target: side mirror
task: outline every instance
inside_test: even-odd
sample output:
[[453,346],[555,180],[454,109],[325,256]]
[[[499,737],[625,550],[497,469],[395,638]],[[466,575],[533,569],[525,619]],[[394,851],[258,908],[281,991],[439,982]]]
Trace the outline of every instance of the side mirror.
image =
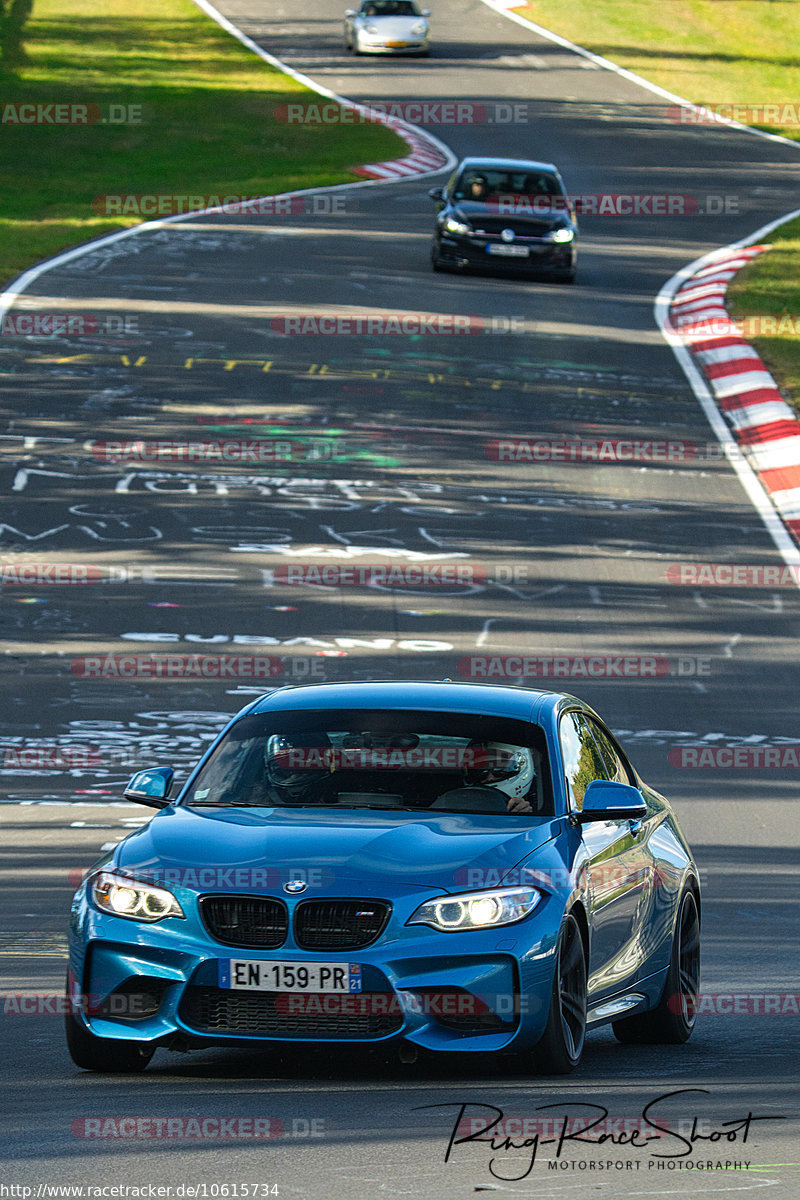
[[170,767],[159,767],[138,772],[131,778],[123,794],[126,799],[159,809],[166,807],[169,803],[169,795],[175,771]]
[[576,815],[579,823],[594,821],[623,820],[637,820],[646,816],[647,808],[641,793],[638,789],[628,784],[602,780],[595,780],[586,787],[582,809]]
[[432,10],[428,9],[426,9],[421,11],[421,15],[426,18],[430,17],[432,14]]
[[346,9],[344,15],[347,17],[353,17],[357,15],[356,10],[352,9]]
[[428,194],[432,200],[440,202],[444,200],[444,188],[440,186],[429,189]]

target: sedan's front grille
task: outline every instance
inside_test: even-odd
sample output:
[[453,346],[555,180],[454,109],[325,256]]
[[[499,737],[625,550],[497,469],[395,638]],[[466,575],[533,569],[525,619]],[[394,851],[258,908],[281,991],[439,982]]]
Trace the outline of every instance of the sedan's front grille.
[[215,939],[227,945],[257,949],[275,949],[284,944],[288,931],[288,910],[283,902],[272,898],[255,896],[218,895],[202,897],[200,901],[200,910],[206,928]]
[[200,1032],[285,1038],[358,1039],[377,1038],[391,1034],[402,1026],[403,1016],[399,1005],[388,1003],[391,997],[382,993],[347,996],[310,996],[287,993],[240,991],[204,986],[188,986],[185,992],[180,1011],[181,1018],[186,1025]]
[[348,951],[363,949],[375,941],[383,930],[389,917],[390,907],[386,902],[373,900],[310,900],[299,903],[295,911],[294,924],[294,934],[297,944],[305,949],[322,949]]

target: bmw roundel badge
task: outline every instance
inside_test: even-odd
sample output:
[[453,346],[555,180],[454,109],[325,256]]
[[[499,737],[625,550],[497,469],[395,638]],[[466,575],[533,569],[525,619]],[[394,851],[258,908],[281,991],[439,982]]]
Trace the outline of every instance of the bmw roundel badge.
[[293,879],[284,884],[284,892],[291,894],[296,894],[304,892],[307,885],[305,881],[298,879]]

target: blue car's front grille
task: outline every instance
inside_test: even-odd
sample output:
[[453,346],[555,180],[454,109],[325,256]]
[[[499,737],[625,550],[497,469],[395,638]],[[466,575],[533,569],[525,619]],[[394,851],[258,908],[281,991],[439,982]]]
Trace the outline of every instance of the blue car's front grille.
[[379,937],[388,920],[390,907],[386,902],[373,900],[310,900],[301,902],[296,908],[294,918],[294,936],[298,945],[305,949],[323,949],[346,951],[362,949],[368,946]]
[[288,910],[283,902],[269,897],[216,895],[200,898],[200,909],[206,928],[215,939],[225,944],[244,948],[271,949],[280,947],[285,941],[288,931]]
[[[374,999],[379,1002],[369,1003],[374,997],[364,993],[354,997],[293,997],[283,993],[237,991],[207,986],[188,986],[185,991],[180,1010],[181,1019],[190,1028],[209,1034],[251,1035],[278,1038],[363,1039],[387,1036],[402,1027],[403,1016],[398,1005],[388,1003],[390,997],[379,992]],[[342,1003],[325,1003],[334,1000]]]

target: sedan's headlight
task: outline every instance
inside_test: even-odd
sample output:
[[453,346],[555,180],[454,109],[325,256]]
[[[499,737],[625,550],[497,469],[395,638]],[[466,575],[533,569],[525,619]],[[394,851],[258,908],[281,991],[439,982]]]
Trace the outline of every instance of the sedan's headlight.
[[574,231],[568,227],[561,227],[552,231],[547,235],[547,239],[555,243],[566,243],[572,241],[574,237]]
[[375,35],[379,33],[379,28],[374,25],[367,24],[365,27],[365,31],[371,35]]
[[428,24],[424,21],[418,21],[411,28],[412,34],[420,36],[426,34],[428,30]]
[[408,920],[407,924],[426,924],[444,932],[482,929],[511,924],[524,918],[536,907],[542,894],[532,887],[501,889],[458,895],[445,896],[423,903]]
[[445,229],[447,232],[465,235],[469,234],[471,230],[470,226],[463,222],[459,221],[452,217],[448,217],[445,222]]
[[92,899],[98,908],[115,916],[153,923],[166,917],[186,917],[176,897],[166,889],[121,875],[103,871],[93,879],[91,885]]

